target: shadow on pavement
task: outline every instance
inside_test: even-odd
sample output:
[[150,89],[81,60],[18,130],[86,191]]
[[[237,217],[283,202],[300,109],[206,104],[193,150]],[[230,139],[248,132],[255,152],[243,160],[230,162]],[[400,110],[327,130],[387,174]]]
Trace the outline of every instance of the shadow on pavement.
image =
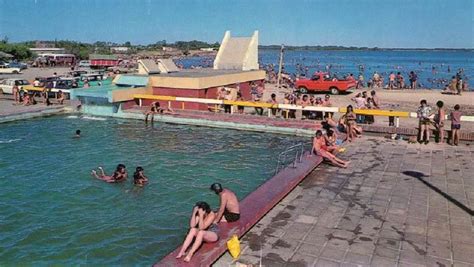
[[404,171],[403,174],[413,177],[417,179],[430,188],[441,195],[449,201],[457,206],[466,212],[471,216],[474,216],[474,211],[457,200],[430,183],[424,179],[422,178],[425,177],[429,177],[423,173],[415,171]]

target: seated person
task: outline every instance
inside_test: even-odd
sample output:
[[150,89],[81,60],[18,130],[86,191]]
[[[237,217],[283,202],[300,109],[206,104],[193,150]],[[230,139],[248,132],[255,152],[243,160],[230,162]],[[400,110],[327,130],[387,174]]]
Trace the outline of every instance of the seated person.
[[185,262],[189,262],[196,251],[201,246],[203,242],[211,243],[216,242],[219,238],[218,233],[219,229],[215,222],[216,215],[211,209],[209,205],[205,202],[197,202],[193,209],[192,214],[190,220],[190,229],[180,250],[176,258],[178,259],[185,255],[186,251],[193,241],[194,239],[194,243],[184,259]]
[[321,124],[323,127],[323,128],[327,130],[331,128],[337,128],[338,124],[334,119],[333,120],[329,113],[326,113],[324,116],[322,121]]
[[25,93],[23,97],[23,104],[24,106],[28,106],[31,105],[30,97],[28,93]]
[[136,167],[136,170],[133,177],[134,177],[134,185],[141,186],[143,186],[148,183],[148,179],[144,174],[144,169],[141,167]]
[[118,164],[115,171],[112,176],[110,176],[106,175],[102,167],[99,166],[98,168],[101,173],[99,174],[94,170],[92,170],[91,175],[96,178],[104,181],[108,183],[116,183],[121,182],[126,180],[128,176],[125,165],[121,164]]
[[57,100],[60,105],[63,105],[64,99],[64,92],[63,94],[62,90],[59,90],[56,97],[57,97]]
[[239,204],[238,200],[236,196],[231,190],[224,188],[219,183],[215,183],[211,185],[210,190],[214,191],[219,196],[220,200],[220,205],[219,210],[216,217],[214,221],[215,223],[220,222],[234,222],[240,219],[240,211]]
[[162,114],[172,114],[173,112],[174,111],[170,108],[168,108],[164,109],[160,107],[160,103],[157,101],[151,103],[149,111],[148,110],[145,114],[145,121],[148,121],[148,116],[151,115],[151,121],[155,120],[154,119],[154,115],[157,114],[161,113]]
[[326,139],[324,138],[321,130],[317,130],[315,134],[313,141],[312,153],[319,155],[325,159],[329,161],[336,166],[344,168],[347,168],[350,161],[345,161],[338,158],[329,151],[328,150],[326,143]]

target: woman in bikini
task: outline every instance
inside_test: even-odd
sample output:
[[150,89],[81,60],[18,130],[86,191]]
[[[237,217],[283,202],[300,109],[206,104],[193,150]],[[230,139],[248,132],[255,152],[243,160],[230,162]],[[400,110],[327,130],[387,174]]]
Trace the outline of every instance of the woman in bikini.
[[357,128],[356,119],[356,115],[353,111],[353,109],[352,105],[348,105],[347,108],[345,116],[346,127],[346,131],[347,135],[346,140],[348,140],[350,142],[353,140],[356,135],[356,126]]
[[194,243],[184,259],[185,262],[189,262],[196,251],[201,246],[203,242],[211,243],[215,242],[219,239],[218,234],[219,230],[217,224],[213,223],[216,215],[211,209],[209,205],[205,202],[197,202],[193,209],[192,215],[190,221],[190,229],[180,250],[176,258],[178,259],[185,255],[186,251],[191,244],[194,239]]

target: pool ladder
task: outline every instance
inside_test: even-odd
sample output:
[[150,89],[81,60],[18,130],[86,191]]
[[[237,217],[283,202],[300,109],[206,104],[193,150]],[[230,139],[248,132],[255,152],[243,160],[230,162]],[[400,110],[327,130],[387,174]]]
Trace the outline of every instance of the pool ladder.
[[[296,168],[296,163],[298,163],[302,162],[302,158],[304,153],[304,148],[303,143],[298,143],[294,145],[289,147],[284,151],[279,154],[278,157],[277,165],[275,171],[275,175],[282,169],[291,164],[292,168]],[[287,158],[293,159],[293,161],[287,163]],[[293,154],[289,158],[290,153],[295,153],[293,158]]]

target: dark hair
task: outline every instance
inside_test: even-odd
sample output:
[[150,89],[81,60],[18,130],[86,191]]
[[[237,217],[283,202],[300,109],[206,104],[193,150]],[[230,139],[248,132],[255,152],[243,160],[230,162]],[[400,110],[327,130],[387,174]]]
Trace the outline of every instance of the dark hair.
[[420,101],[420,104],[427,104],[427,101],[424,99]]
[[444,106],[444,102],[442,101],[437,101],[436,105],[438,106],[436,107],[442,108]]
[[81,130],[77,129],[79,130],[76,130],[76,135],[80,135],[81,134]]
[[372,89],[371,94],[373,97],[376,93],[376,91],[374,90],[373,91]]
[[219,183],[214,183],[210,186],[210,190],[214,191],[217,194],[221,193],[223,190],[222,185]]
[[315,136],[318,137],[322,136],[322,131],[321,130],[317,130],[315,133]]
[[346,115],[349,111],[349,108],[352,112],[353,110],[353,106],[352,105],[348,105],[346,109]]
[[126,169],[126,166],[123,164],[118,164],[116,168],[116,171],[121,171],[122,169]]
[[330,136],[331,136],[335,133],[334,132],[332,129],[328,129],[327,131],[327,135]]
[[154,105],[156,107],[160,107],[160,103],[159,102],[155,102]]
[[202,209],[207,213],[210,213],[211,209],[208,203],[203,201],[200,201],[196,203],[195,206]]
[[136,167],[136,170],[133,176],[134,178],[134,180],[139,180],[141,177],[139,173],[139,172],[143,171],[143,168],[139,166],[140,167]]
[[454,107],[454,110],[459,110],[460,109],[460,105],[456,104]]
[[275,95],[277,94],[273,93],[271,94],[271,98],[273,98],[277,96]]

